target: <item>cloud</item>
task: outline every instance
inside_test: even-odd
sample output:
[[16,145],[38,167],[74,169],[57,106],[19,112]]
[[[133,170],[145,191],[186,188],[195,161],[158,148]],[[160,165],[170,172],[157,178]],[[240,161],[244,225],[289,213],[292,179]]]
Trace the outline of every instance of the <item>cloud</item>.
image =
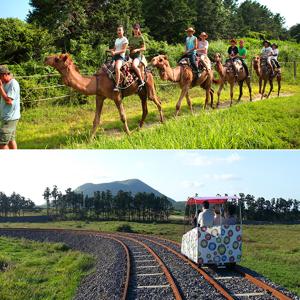
[[203,187],[206,185],[202,182],[196,181],[194,181],[185,180],[181,182],[181,186],[185,188],[196,188]]
[[209,156],[194,152],[185,152],[181,154],[178,155],[183,158],[183,160],[186,165],[195,166],[210,166],[220,164],[232,164],[241,160],[242,159],[240,155],[238,153],[234,153],[223,157],[219,156]]
[[214,180],[225,181],[232,181],[241,180],[242,178],[233,174],[207,174],[203,176],[206,179]]

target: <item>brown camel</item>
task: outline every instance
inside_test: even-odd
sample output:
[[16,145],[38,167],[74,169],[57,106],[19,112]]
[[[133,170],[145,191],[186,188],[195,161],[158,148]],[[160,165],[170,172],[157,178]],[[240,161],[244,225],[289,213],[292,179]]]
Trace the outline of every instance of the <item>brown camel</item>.
[[250,99],[251,102],[252,100],[252,91],[250,79],[247,75],[245,69],[243,68],[238,72],[236,77],[235,70],[228,65],[223,65],[221,55],[217,52],[214,57],[216,65],[216,69],[220,76],[220,82],[219,80],[220,86],[218,92],[218,100],[217,107],[219,106],[221,93],[226,82],[230,83],[230,95],[231,101],[230,106],[232,106],[233,102],[233,92],[234,86],[236,82],[238,83],[240,88],[240,92],[238,100],[238,102],[240,101],[243,94],[243,85],[245,80],[249,89]]
[[202,73],[197,81],[193,80],[193,74],[192,69],[188,66],[183,66],[181,65],[171,69],[168,59],[167,55],[160,55],[153,58],[151,64],[159,69],[159,73],[162,80],[174,82],[179,83],[181,90],[181,94],[179,99],[176,105],[176,117],[179,114],[183,98],[186,97],[187,103],[192,113],[193,113],[193,109],[191,100],[189,96],[189,89],[196,86],[200,86],[206,90],[206,98],[204,108],[205,109],[209,101],[209,98],[211,98],[211,107],[213,107],[213,96],[214,92],[211,87],[213,80],[213,74],[212,70],[208,71],[205,69]]
[[122,101],[123,98],[137,93],[141,99],[143,114],[138,126],[142,127],[148,113],[147,104],[147,99],[152,100],[156,105],[159,111],[161,123],[164,120],[162,111],[161,104],[156,94],[153,77],[151,73],[146,73],[146,88],[139,91],[137,82],[135,82],[128,88],[120,92],[113,92],[114,82],[108,76],[106,67],[104,65],[96,75],[92,76],[82,76],[77,68],[68,54],[62,54],[60,55],[54,55],[50,56],[45,59],[45,64],[53,67],[61,74],[65,85],[70,87],[85,95],[96,95],[96,110],[93,124],[92,139],[95,135],[100,122],[100,118],[104,101],[107,98],[114,100],[120,115],[121,121],[123,122],[126,133],[130,133],[127,123],[126,115]]
[[[266,98],[269,98],[270,95],[273,90],[274,84],[273,86],[273,81],[275,77],[277,78],[278,86],[278,96],[279,98],[281,87],[281,81],[282,77],[281,76],[281,72],[277,70],[272,74],[266,58],[264,60],[261,56],[256,56],[253,61],[253,66],[256,73],[259,78],[259,93],[261,94],[261,98],[262,100],[265,95],[265,93],[267,81],[269,81],[270,85],[270,90]],[[264,83],[262,88],[262,85],[263,81]]]

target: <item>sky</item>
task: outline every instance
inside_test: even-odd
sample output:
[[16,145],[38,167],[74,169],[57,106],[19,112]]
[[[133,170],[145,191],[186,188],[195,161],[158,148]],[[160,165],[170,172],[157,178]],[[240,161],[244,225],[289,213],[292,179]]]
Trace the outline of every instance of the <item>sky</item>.
[[[274,13],[279,13],[286,18],[286,27],[290,27],[300,22],[299,19],[299,11],[295,6],[298,0],[288,0],[282,1],[276,0],[259,0],[258,2],[269,7],[270,10]],[[1,7],[0,14],[0,18],[13,17],[17,17],[24,20],[30,8],[28,0],[12,0],[8,1],[4,0],[0,0]],[[239,1],[242,2],[244,1]]]
[[43,204],[42,193],[47,186],[51,187],[56,184],[63,193],[70,186],[73,190],[83,183],[98,183],[137,178],[177,201],[184,201],[190,196],[194,196],[196,192],[200,196],[214,196],[219,193],[232,195],[242,192],[268,198],[279,197],[300,199],[299,171],[300,159],[300,151],[187,151],[183,150],[179,151],[133,150],[124,151],[112,150],[87,151],[81,150],[72,151],[66,150],[46,151],[30,151],[2,152],[0,158],[0,191],[5,192],[8,196],[14,191],[32,200],[37,204]]

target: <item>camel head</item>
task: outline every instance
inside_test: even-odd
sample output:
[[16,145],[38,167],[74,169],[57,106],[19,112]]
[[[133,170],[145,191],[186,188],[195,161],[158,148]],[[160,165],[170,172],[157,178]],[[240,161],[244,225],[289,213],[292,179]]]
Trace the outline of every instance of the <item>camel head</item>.
[[165,66],[169,66],[169,64],[168,57],[165,55],[157,55],[159,56],[154,57],[151,62],[151,64],[155,67],[159,68],[160,69],[164,69]]
[[260,64],[261,59],[260,56],[255,56],[253,59],[253,64],[254,68],[258,68],[258,67]]
[[222,58],[220,53],[216,53],[214,56],[214,61],[217,63],[222,62]]
[[69,54],[62,54],[58,55],[52,55],[45,58],[44,64],[48,65],[56,69],[60,72],[67,70],[72,64],[73,66],[73,62]]

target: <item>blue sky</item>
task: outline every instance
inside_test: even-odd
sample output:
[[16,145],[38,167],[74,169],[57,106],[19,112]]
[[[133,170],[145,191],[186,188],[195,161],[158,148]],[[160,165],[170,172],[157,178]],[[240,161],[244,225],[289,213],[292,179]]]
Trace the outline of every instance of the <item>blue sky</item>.
[[[299,13],[298,9],[295,9],[296,0],[275,1],[273,0],[259,0],[258,2],[269,7],[271,11],[275,13],[279,13],[286,18],[286,23],[289,28],[299,22]],[[28,0],[9,0],[11,1],[0,0],[1,5],[0,16],[1,18],[10,17],[17,17],[21,19],[25,19],[28,12],[30,8]]]
[[300,151],[153,151],[149,150],[141,151],[136,150],[132,151],[67,151],[62,150],[58,151],[22,151],[1,153],[0,160],[1,171],[0,190],[8,194],[16,191],[40,204],[44,201],[41,196],[46,185],[52,187],[55,183],[63,191],[69,187],[74,189],[78,186],[87,182],[98,183],[135,178],[140,179],[156,189],[177,201],[184,201],[188,196],[192,196],[196,193],[202,196],[213,196],[218,193],[222,194],[226,193],[233,194],[241,192],[254,194],[254,196],[296,198],[300,200],[299,172],[300,158]]

